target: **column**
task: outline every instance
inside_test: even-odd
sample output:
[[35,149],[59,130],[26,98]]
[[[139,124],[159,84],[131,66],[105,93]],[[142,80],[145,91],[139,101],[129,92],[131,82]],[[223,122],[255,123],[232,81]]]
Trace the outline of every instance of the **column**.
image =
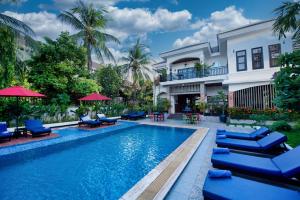
[[205,85],[206,84],[202,83],[200,85],[200,100],[206,102],[207,101],[206,96],[206,90]]
[[170,106],[169,112],[170,114],[174,114],[175,112],[175,100],[174,95],[171,95],[170,98],[171,108]]
[[234,107],[234,92],[230,91],[228,93],[228,107],[230,108]]

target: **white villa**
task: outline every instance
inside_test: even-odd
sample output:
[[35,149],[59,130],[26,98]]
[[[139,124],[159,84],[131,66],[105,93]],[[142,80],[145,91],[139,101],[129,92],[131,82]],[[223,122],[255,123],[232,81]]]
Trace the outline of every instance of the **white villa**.
[[[228,96],[228,103],[229,107],[244,107],[256,109],[260,109],[271,108],[273,105],[272,100],[274,97],[274,88],[272,82],[272,76],[280,69],[275,59],[281,54],[287,52],[292,52],[294,47],[291,37],[279,39],[272,31],[273,20],[270,20],[257,23],[220,33],[217,36],[217,46],[212,47],[209,42],[200,43],[164,52],[159,55],[164,61],[153,65],[154,69],[160,77],[159,84],[154,85],[154,101],[156,102],[158,98],[166,98],[170,100],[171,104],[170,113],[178,113],[183,112],[187,105],[200,99],[209,103],[211,97],[216,95],[219,90],[223,90]],[[197,70],[194,66],[196,62],[204,63],[211,67],[201,70]]]

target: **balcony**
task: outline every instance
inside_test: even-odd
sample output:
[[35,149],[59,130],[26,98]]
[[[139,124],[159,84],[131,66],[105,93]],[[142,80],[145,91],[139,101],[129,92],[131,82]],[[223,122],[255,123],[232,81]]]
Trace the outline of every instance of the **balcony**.
[[175,80],[183,80],[187,79],[200,78],[214,76],[223,75],[228,74],[228,67],[226,66],[222,66],[218,67],[211,67],[211,68],[198,71],[193,67],[189,68],[179,69],[177,74],[169,74],[166,76],[160,76],[160,82],[172,81]]

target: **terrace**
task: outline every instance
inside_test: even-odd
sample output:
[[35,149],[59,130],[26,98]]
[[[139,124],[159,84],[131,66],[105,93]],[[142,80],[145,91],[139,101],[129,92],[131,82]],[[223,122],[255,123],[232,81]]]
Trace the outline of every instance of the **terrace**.
[[198,72],[195,67],[185,68],[181,70],[180,71],[179,69],[177,74],[167,74],[167,76],[165,77],[161,75],[160,76],[160,81],[162,82],[179,80],[192,79],[197,78],[201,78],[215,76],[224,75],[228,74],[228,67],[226,66],[221,66],[219,67],[212,67],[208,69],[204,69]]

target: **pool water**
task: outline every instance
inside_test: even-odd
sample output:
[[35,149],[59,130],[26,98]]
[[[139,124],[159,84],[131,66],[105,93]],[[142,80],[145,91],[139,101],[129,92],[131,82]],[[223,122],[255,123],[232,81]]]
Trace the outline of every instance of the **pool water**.
[[[5,157],[0,158],[0,175],[1,185],[0,200],[19,200],[60,199],[118,199],[181,144],[185,140],[195,131],[192,129],[181,129],[175,128],[141,125],[135,127],[104,134],[100,134],[83,139],[28,151]],[[63,129],[62,131],[79,131],[72,129]]]

